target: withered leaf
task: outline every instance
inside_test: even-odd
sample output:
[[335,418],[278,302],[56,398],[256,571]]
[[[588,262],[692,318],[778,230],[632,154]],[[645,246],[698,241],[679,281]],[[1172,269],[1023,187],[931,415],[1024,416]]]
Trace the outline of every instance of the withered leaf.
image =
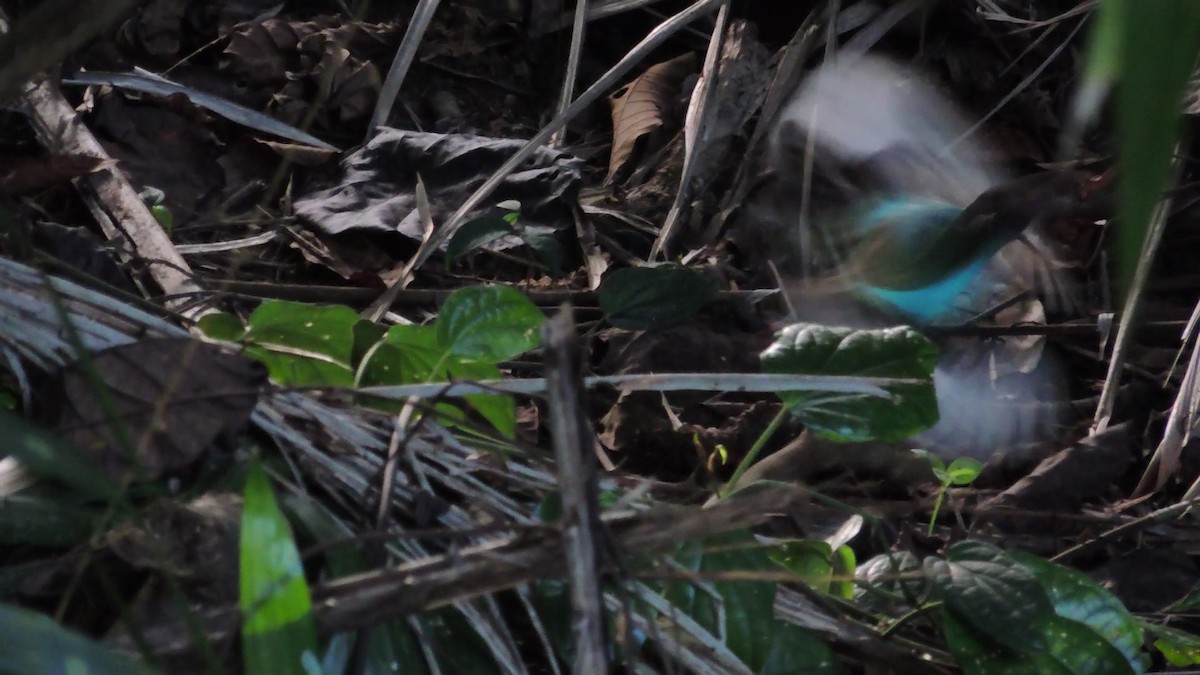
[[632,158],[637,140],[661,127],[664,123],[666,111],[670,109],[673,99],[679,95],[682,82],[687,75],[695,70],[695,54],[690,52],[650,67],[642,75],[611,97],[612,111],[613,137],[607,181]]
[[14,196],[33,194],[57,185],[66,183],[75,178],[115,166],[115,160],[76,154],[48,154],[34,157],[11,157],[4,160],[5,167],[0,170],[0,190]]
[[103,404],[105,396],[128,440],[135,445],[138,471],[132,477],[149,481],[194,465],[220,439],[232,438],[243,430],[256,403],[260,387],[266,382],[266,370],[261,364],[208,343],[182,338],[147,339],[94,353],[89,361],[105,388],[94,387],[80,361],[65,369],[61,378],[61,407],[57,427],[62,436],[74,445],[82,455],[118,482],[134,469],[128,449],[122,446],[121,437],[110,425]]
[[[342,160],[336,185],[302,194],[295,202],[295,214],[327,234],[336,235],[358,230],[402,235],[418,241],[426,236],[428,219],[421,217],[417,196],[418,176],[426,189],[433,223],[444,222],[470,194],[510,157],[524,146],[525,141],[461,134],[444,134],[410,131],[381,127],[368,143]],[[520,202],[520,220],[527,233],[550,234],[574,223],[570,208],[577,201],[583,161],[563,152],[543,146],[503,180],[492,195],[495,204],[511,199]],[[496,249],[520,245],[520,240],[510,236],[493,242]],[[482,209],[471,214],[470,218],[489,214],[497,209]]]
[[188,593],[209,595],[212,600],[230,602],[237,598],[238,535],[243,501],[238,494],[212,492],[185,504],[172,500],[161,500],[150,505],[129,522],[124,523],[104,534],[103,541],[115,555],[138,568],[155,570],[191,580]]

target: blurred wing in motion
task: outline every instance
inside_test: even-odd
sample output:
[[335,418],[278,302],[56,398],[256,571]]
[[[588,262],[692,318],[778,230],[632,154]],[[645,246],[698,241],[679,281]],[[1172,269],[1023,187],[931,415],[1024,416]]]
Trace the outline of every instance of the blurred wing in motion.
[[970,129],[966,117],[920,75],[889,60],[867,55],[826,65],[803,83],[789,104],[782,110],[767,157],[771,168],[782,176],[795,177],[797,186],[809,142],[817,150],[818,162],[831,161],[850,167],[861,167],[872,182],[872,188],[888,193],[924,197],[964,207],[985,191],[1006,178],[1003,173],[985,167],[982,160],[992,153],[969,138],[959,140]]
[[[905,321],[920,325],[960,323],[1031,290],[1042,292],[1052,310],[1076,307],[1068,274],[1038,230],[1049,219],[1070,214],[1076,177],[1049,174],[1013,180],[984,160],[997,155],[965,135],[970,126],[965,116],[926,81],[907,68],[873,56],[828,64],[802,84],[776,124],[766,158],[775,191],[753,217],[777,219],[791,228],[805,264],[799,270],[802,280],[789,290],[798,320],[874,328]],[[967,455],[985,459],[995,453],[1042,444],[1059,437],[1071,414],[1059,361],[1041,337],[1028,336],[988,342],[968,337],[945,340],[934,377],[942,421],[912,442],[946,458]],[[1042,301],[1029,296],[993,318],[1000,325],[1046,321]],[[813,270],[832,272],[831,279],[802,279]],[[811,152],[811,185],[805,186],[806,154]]]

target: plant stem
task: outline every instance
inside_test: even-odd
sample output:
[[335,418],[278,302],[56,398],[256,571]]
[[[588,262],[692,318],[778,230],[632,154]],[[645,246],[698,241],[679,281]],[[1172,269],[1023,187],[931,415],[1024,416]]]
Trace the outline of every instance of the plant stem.
[[785,421],[789,412],[788,407],[784,405],[760,435],[742,460],[724,489],[720,493],[721,498],[727,496],[735,491],[739,480],[753,463],[768,441]]

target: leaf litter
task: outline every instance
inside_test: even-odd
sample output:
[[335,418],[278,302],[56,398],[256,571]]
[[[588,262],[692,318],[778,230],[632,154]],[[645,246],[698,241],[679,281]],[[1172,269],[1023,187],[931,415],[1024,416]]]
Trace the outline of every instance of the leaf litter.
[[[155,0],[100,36],[69,64],[92,72],[148,68],[182,85],[259,111],[347,151],[334,162],[297,153],[257,130],[210,114],[182,97],[159,98],[100,86],[69,92],[113,159],[43,157],[31,170],[5,173],[5,207],[23,220],[58,220],[34,239],[65,266],[101,273],[97,247],[68,244],[67,231],[89,226],[92,217],[77,200],[49,200],[62,182],[94,171],[121,170],[140,188],[158,187],[174,217],[173,242],[193,246],[243,241],[254,243],[187,254],[205,287],[230,293],[224,308],[246,316],[263,296],[327,303],[342,291],[378,290],[436,228],[549,118],[569,46],[566,32],[546,32],[545,8],[537,30],[503,4],[443,3],[385,128],[366,129],[389,61],[403,39],[408,13],[375,6],[364,21],[291,3]],[[844,298],[798,291],[791,282],[810,251],[795,235],[805,214],[829,213],[879,191],[880,165],[890,187],[922,172],[887,162],[892,146],[928,142],[904,126],[896,142],[854,159],[818,151],[803,181],[807,138],[779,140],[771,111],[784,107],[823,47],[810,19],[779,7],[735,12],[716,72],[699,72],[707,39],[680,32],[622,80],[627,92],[571,121],[564,146],[543,148],[503,180],[474,217],[505,214],[517,200],[517,225],[558,240],[561,273],[523,236],[496,237],[444,264],[425,264],[392,310],[401,322],[430,323],[439,310],[435,293],[477,283],[500,283],[526,290],[546,308],[571,297],[583,322],[588,370],[599,374],[761,371],[758,355],[790,317],[784,295],[845,310]],[[1192,208],[1179,197],[1157,262],[1146,326],[1131,346],[1129,379],[1118,395],[1117,427],[1096,435],[1085,429],[1105,367],[1094,316],[1112,310],[1094,222],[1049,222],[1044,234],[1083,293],[1083,312],[1070,317],[1033,299],[1018,300],[951,338],[995,343],[972,371],[989,392],[1001,379],[1026,377],[1043,364],[1046,344],[1056,353],[1055,390],[1036,394],[1057,402],[1048,417],[1022,410],[992,431],[971,416],[997,399],[963,393],[927,439],[963,444],[979,433],[995,434],[1002,448],[976,486],[954,491],[954,515],[941,514],[936,537],[924,535],[933,486],[900,442],[835,443],[809,436],[790,418],[767,441],[761,479],[801,482],[874,513],[882,540],[852,539],[861,562],[894,549],[930,557],[968,535],[1047,555],[1109,533],[1112,543],[1066,561],[1105,580],[1130,609],[1162,611],[1199,580],[1185,522],[1137,526],[1174,502],[1199,466],[1187,452],[1150,498],[1129,499],[1175,394],[1175,380],[1164,379],[1195,296]],[[131,469],[118,439],[97,432],[109,423],[89,368],[106,384],[130,438],[150,437],[137,456],[146,480],[197,491],[199,499],[142,503],[141,517],[105,531],[123,578],[145,589],[140,614],[160,604],[171,615],[161,575],[196,579],[200,548],[227,548],[233,498],[206,483],[204,464],[231,452],[250,421],[259,453],[283,449],[289,468],[273,475],[321,511],[308,518],[348,537],[370,533],[386,456],[398,459],[400,482],[382,530],[410,523],[460,530],[525,527],[554,484],[546,458],[546,409],[537,399],[520,400],[522,442],[494,454],[436,425],[431,416],[394,438],[394,418],[331,392],[258,394],[262,373],[218,349],[183,339],[149,340],[125,322],[108,334],[126,336],[64,376],[29,386],[67,406],[50,423],[117,482]],[[1052,163],[1081,50],[1054,51],[1067,37],[1040,40],[972,7],[940,7],[888,30],[878,51],[915,61],[972,121],[989,116],[972,138],[981,164],[1025,174]],[[619,467],[604,478],[646,504],[700,504],[727,478],[781,406],[776,397],[739,393],[596,392],[588,400],[602,449]],[[497,606],[472,597],[452,611],[433,610],[414,624],[444,668],[474,657],[511,666],[519,659],[501,640],[477,640],[455,657],[435,645],[455,624],[470,635],[544,640],[522,658],[541,665],[555,660],[553,622],[518,592]],[[659,227],[675,199],[688,152],[698,152],[706,165],[684,199],[683,223],[665,249],[723,291],[701,303],[694,287],[648,276],[625,294],[652,297],[661,309],[638,307],[643,324],[615,322],[598,331],[612,287],[592,294],[583,264],[617,274],[648,259]],[[618,61],[660,19],[635,10],[593,21],[583,48],[580,89]],[[773,532],[821,532],[839,519],[804,502],[774,512]],[[686,132],[684,111],[698,77],[717,78],[716,123]],[[887,17],[863,2],[846,9],[834,30],[841,39],[867,41]],[[6,565],[44,564],[47,575],[80,554],[77,548],[48,555],[27,551],[2,561]],[[447,549],[440,541],[404,541],[388,552],[415,562]],[[499,364],[504,376],[532,375],[539,361],[536,351]],[[1106,167],[1112,143],[1102,129],[1085,146]],[[978,627],[957,615],[951,647],[960,651]],[[1160,568],[1178,593],[1135,579]],[[193,597],[215,610],[231,596],[210,589]],[[220,518],[199,508],[207,498],[228,501]],[[780,270],[790,284],[766,300],[747,291],[777,288]],[[28,581],[24,599],[60,589]],[[1032,19],[1069,23],[1045,4]],[[1030,403],[1015,385],[1001,391],[1018,407]],[[167,651],[173,617],[151,642]],[[842,313],[838,321],[864,329],[872,320]],[[754,663],[754,649],[734,643],[735,658]],[[846,634],[816,631],[827,641],[853,646]],[[227,590],[228,567],[204,582]],[[6,331],[0,344],[26,344],[29,337]],[[428,215],[417,206],[418,180],[428,194]],[[368,544],[358,570],[378,568]],[[171,541],[173,529],[190,529],[197,536]],[[945,648],[916,629],[905,636]],[[90,618],[77,609],[68,621],[80,627]],[[440,504],[434,517],[420,510],[431,498]],[[0,143],[29,144],[12,130]],[[1110,533],[1121,524],[1147,538]],[[461,428],[486,431],[477,417]]]

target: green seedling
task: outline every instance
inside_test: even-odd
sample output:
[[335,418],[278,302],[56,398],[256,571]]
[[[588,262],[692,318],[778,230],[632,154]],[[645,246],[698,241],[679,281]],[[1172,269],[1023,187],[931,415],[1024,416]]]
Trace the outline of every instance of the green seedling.
[[939,482],[938,494],[933,508],[927,533],[931,535],[935,527],[942,504],[951,486],[967,486],[974,482],[982,471],[983,464],[977,460],[967,457],[961,457],[954,460],[947,466],[940,458],[925,450],[915,448],[912,452],[924,458],[930,463],[933,474]]

